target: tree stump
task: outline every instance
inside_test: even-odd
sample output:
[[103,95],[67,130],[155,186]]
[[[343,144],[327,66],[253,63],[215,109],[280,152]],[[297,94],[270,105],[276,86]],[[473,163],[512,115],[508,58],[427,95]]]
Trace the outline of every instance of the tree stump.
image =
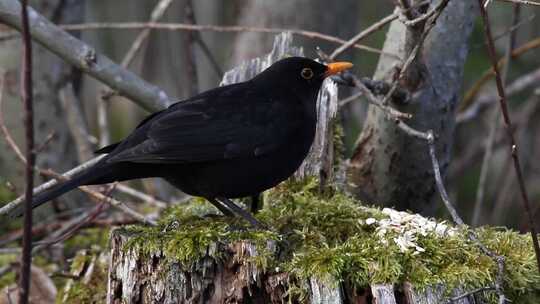
[[[258,268],[250,259],[257,256],[257,250],[253,244],[242,241],[230,244],[214,244],[208,248],[208,254],[187,270],[182,269],[181,265],[167,263],[162,252],[157,251],[150,256],[142,256],[135,250],[123,250],[130,238],[130,233],[118,228],[111,233],[111,248],[112,252],[108,286],[109,294],[108,303],[282,303],[288,290],[288,277],[286,273],[269,274]],[[330,288],[315,280],[311,280],[310,285],[312,292],[312,303],[342,303],[340,290],[336,288]],[[225,259],[217,259],[211,256],[218,250],[226,255]],[[268,246],[273,246],[271,241]]]

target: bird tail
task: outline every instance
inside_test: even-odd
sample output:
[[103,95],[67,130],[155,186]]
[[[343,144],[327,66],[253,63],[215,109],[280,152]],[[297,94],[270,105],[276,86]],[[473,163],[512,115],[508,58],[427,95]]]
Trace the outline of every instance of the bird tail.
[[[81,185],[93,184],[97,180],[105,176],[110,173],[107,167],[96,165],[76,175],[70,179],[65,181],[62,181],[50,188],[33,196],[32,208],[33,209],[57,197],[76,188]],[[14,217],[22,216],[24,209],[24,204],[21,204],[9,212],[9,216]]]

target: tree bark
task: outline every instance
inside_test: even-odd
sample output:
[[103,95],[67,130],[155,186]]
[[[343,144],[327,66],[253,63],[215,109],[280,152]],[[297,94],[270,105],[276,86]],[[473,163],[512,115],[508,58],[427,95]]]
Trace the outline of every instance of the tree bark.
[[[428,207],[435,193],[435,183],[426,143],[404,133],[377,108],[370,106],[364,126],[358,140],[348,167],[348,180],[351,192],[365,201],[428,214],[432,213]],[[436,146],[443,175],[449,165],[454,129],[455,109],[461,95],[463,68],[468,51],[468,41],[477,13],[476,1],[450,1],[426,40],[417,63],[423,65],[418,81],[402,83],[402,87],[411,93],[412,99],[408,104],[392,104],[401,111],[413,114],[413,118],[407,121],[410,126],[422,131],[432,129],[437,137]],[[391,24],[384,46],[384,51],[400,55],[402,59],[407,58],[411,35],[406,35],[407,29],[400,20],[396,20]],[[381,55],[374,78],[380,80],[392,81],[396,73],[395,66],[397,62],[392,58]]]

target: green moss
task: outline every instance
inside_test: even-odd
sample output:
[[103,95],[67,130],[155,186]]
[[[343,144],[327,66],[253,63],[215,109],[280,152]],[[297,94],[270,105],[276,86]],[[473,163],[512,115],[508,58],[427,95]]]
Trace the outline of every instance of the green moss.
[[[0,290],[1,290],[5,287],[15,283],[15,271],[11,271],[1,276],[0,277]],[[0,268],[5,267],[12,263],[16,262],[18,258],[18,255],[14,254],[0,254]]]
[[0,202],[8,202],[16,198],[16,194],[10,189],[6,186],[7,180],[6,180],[2,177],[0,177]]
[[82,274],[91,262],[95,263],[94,267],[88,281],[83,282],[83,278],[71,280],[66,289],[61,290],[57,296],[56,303],[78,303],[85,304],[102,303],[106,302],[107,288],[107,277],[108,265],[106,260],[98,252],[90,253],[86,251],[81,251],[74,258],[71,265],[71,272]]
[[100,249],[104,249],[108,247],[109,233],[109,228],[89,228],[80,231],[72,237],[67,240],[65,244],[65,254],[69,256],[73,256],[79,251],[85,249],[89,249],[93,248],[96,252]]
[[[126,231],[134,234],[125,248],[138,250],[145,254],[162,251],[167,260],[189,267],[202,256],[209,254],[219,258],[222,251],[208,249],[215,244],[228,243],[246,239],[256,245],[259,256],[254,260],[260,267],[274,271],[287,271],[294,282],[305,282],[305,279],[313,277],[330,284],[346,281],[353,286],[362,287],[372,283],[389,283],[410,282],[418,289],[443,283],[449,290],[458,285],[467,289],[492,285],[497,269],[496,264],[465,237],[469,230],[450,228],[452,233],[443,237],[435,231],[428,231],[413,238],[418,250],[403,250],[396,240],[400,237],[400,233],[391,229],[383,234],[377,226],[366,222],[383,221],[388,218],[388,214],[376,208],[363,207],[355,200],[337,191],[329,191],[323,194],[318,194],[318,183],[314,178],[303,182],[288,181],[265,194],[266,206],[256,217],[271,227],[271,231],[250,230],[243,221],[216,216],[204,216],[209,210],[208,205],[197,199],[186,207],[172,207],[157,227],[127,227]],[[540,292],[540,277],[536,268],[534,255],[529,237],[512,231],[484,228],[476,231],[484,244],[497,253],[506,256],[505,287],[509,296],[516,301]],[[267,246],[267,240],[275,240],[280,248],[279,258]],[[292,284],[290,292],[301,295],[302,283]]]
[[260,258],[272,255],[267,248],[267,240],[278,240],[278,234],[270,231],[255,231],[249,230],[246,224],[238,219],[232,219],[211,215],[212,210],[200,200],[196,199],[188,207],[182,207],[170,208],[156,227],[146,227],[134,226],[123,228],[125,233],[133,235],[127,244],[126,249],[136,248],[144,255],[162,251],[165,257],[170,261],[178,262],[185,267],[190,267],[192,263],[201,257],[208,254],[216,258],[221,258],[222,250],[209,250],[209,246],[219,243],[228,243],[241,240],[249,240],[256,245],[259,255],[257,264],[262,267],[266,266],[268,261]]

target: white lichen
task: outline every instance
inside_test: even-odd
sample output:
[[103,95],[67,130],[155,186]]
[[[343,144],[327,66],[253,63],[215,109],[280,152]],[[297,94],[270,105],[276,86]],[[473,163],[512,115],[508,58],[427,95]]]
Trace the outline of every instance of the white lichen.
[[388,217],[379,220],[372,218],[368,218],[364,221],[366,225],[376,225],[375,230],[381,244],[386,245],[390,239],[398,246],[401,252],[408,252],[413,250],[413,254],[420,254],[426,250],[417,244],[418,236],[426,236],[431,233],[437,237],[451,237],[456,235],[457,230],[446,225],[445,222],[438,222],[428,219],[417,214],[412,214],[395,210],[388,208],[383,208],[382,213]]

